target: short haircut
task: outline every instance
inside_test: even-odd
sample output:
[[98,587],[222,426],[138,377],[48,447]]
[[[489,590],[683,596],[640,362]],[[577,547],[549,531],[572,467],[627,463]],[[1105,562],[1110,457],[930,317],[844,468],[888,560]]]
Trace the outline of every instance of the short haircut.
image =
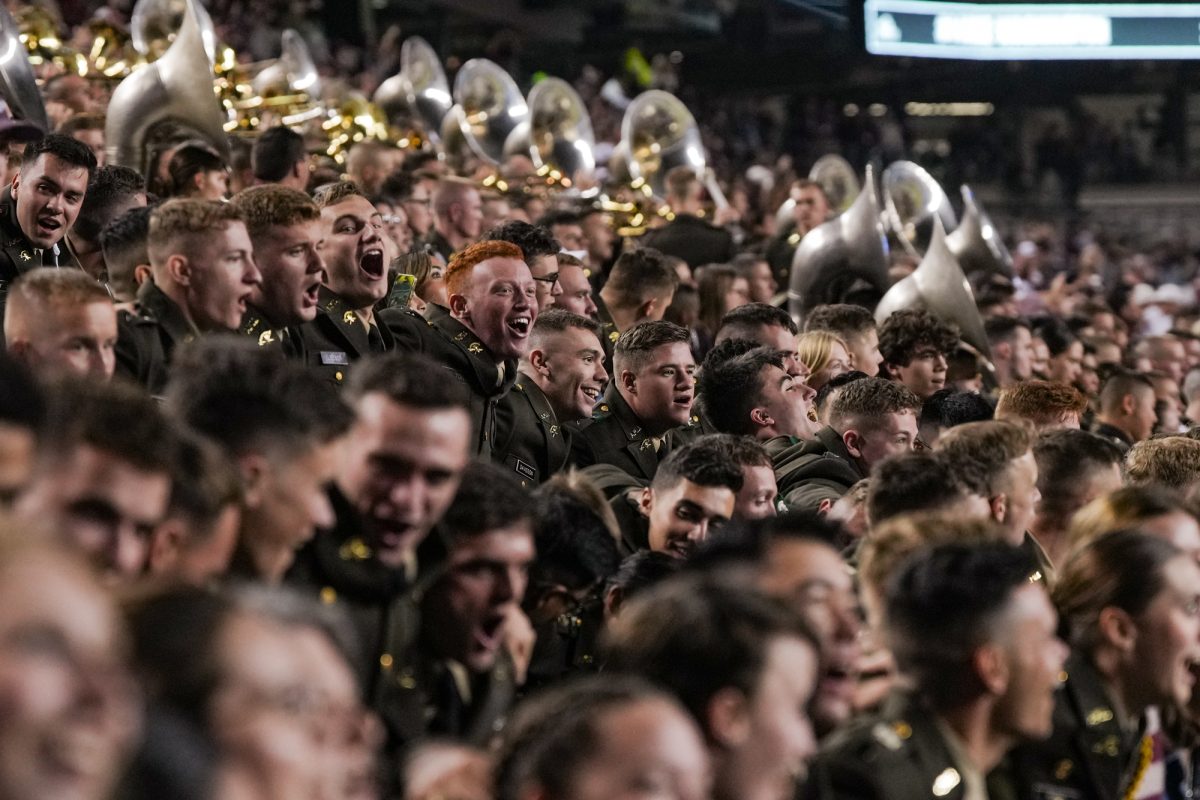
[[504,241],[482,241],[470,245],[452,255],[445,271],[445,282],[448,295],[461,294],[468,288],[475,267],[482,262],[495,258],[513,259],[524,262],[525,258],[521,248],[514,244]]
[[1064,322],[1056,318],[1050,318],[1038,321],[1033,333],[1046,344],[1051,357],[1059,355],[1067,351],[1074,342],[1079,341],[1077,337]]
[[879,348],[885,362],[899,366],[908,366],[921,347],[930,347],[947,357],[958,346],[958,334],[956,329],[945,323],[928,311],[907,309],[895,312],[879,326]]
[[453,204],[460,203],[472,192],[478,192],[477,186],[471,181],[455,176],[446,176],[439,178],[438,183],[433,195],[432,202],[435,213],[440,216],[445,214]]
[[195,176],[204,172],[223,171],[227,169],[227,164],[217,151],[210,145],[202,141],[195,140],[184,143],[177,148],[172,156],[168,165],[172,188],[171,192],[172,196],[182,196],[192,189],[192,181]]
[[1125,528],[1136,528],[1143,522],[1153,518],[1175,513],[1191,513],[1177,493],[1157,486],[1125,486],[1092,501],[1076,512],[1071,521],[1068,540],[1069,549],[1073,550],[1105,533]]
[[947,461],[937,453],[929,451],[917,451],[895,455],[885,459],[872,468],[868,491],[867,510],[871,527],[902,514],[946,510],[960,503],[966,491]]
[[615,590],[620,592],[621,601],[625,602],[640,594],[680,571],[684,561],[671,554],[652,550],[638,550],[622,560],[618,569],[606,583],[605,592]]
[[716,434],[709,437],[725,452],[727,460],[741,468],[752,467],[773,467],[772,461],[763,445],[749,437],[729,434]]
[[138,264],[149,264],[148,239],[150,220],[154,207],[133,207],[107,224],[100,236],[100,242],[106,266],[108,282],[117,297],[132,299],[138,290],[132,268]]
[[241,221],[241,217],[231,204],[205,200],[180,198],[169,200],[158,206],[151,212],[147,238],[147,251],[153,265],[161,265],[172,255],[193,253],[200,248],[213,232],[223,230],[232,223]]
[[495,227],[484,233],[479,241],[503,241],[518,245],[526,262],[539,257],[556,254],[561,250],[561,246],[548,229],[519,220],[511,220]]
[[1030,323],[1022,318],[1014,317],[993,317],[985,320],[984,325],[985,334],[989,342],[1011,341],[1014,337],[1017,330],[1023,328],[1027,330],[1031,329]]
[[563,251],[556,252],[557,263],[560,269],[563,267],[578,267],[582,268],[585,266],[582,260],[575,256]]
[[1027,380],[1003,389],[1000,394],[995,411],[995,419],[1023,418],[1040,427],[1062,423],[1069,414],[1082,415],[1088,404],[1087,398],[1074,387],[1062,383],[1039,380]]
[[106,165],[97,169],[90,181],[78,215],[71,229],[75,236],[93,242],[99,241],[103,229],[114,217],[114,213],[126,206],[136,195],[144,193],[143,180],[139,172],[129,167]]
[[394,403],[422,410],[459,409],[465,411],[468,407],[468,394],[464,385],[457,381],[431,380],[429,376],[442,375],[440,364],[425,355],[395,351],[389,353],[372,355],[360,360],[352,371],[346,388],[350,399],[356,400],[373,393],[381,394]]
[[636,374],[642,370],[648,362],[651,354],[656,348],[666,345],[680,343],[690,343],[690,335],[687,329],[673,323],[662,321],[646,321],[633,326],[619,336],[614,346],[613,362],[614,371],[617,375],[626,370]]
[[832,377],[818,389],[813,401],[813,404],[821,418],[827,418],[826,412],[830,404],[848,384],[870,377],[860,370],[853,370]]
[[663,254],[651,247],[623,252],[613,265],[604,288],[613,306],[625,309],[634,309],[651,299],[673,293],[678,285],[678,276]]
[[79,307],[93,303],[105,303],[111,305],[112,301],[105,287],[90,276],[80,270],[38,267],[20,276],[13,282],[8,299],[8,308],[27,305],[34,307],[57,304]]
[[607,509],[599,489],[588,499],[579,490],[580,476],[576,475],[575,482],[560,473],[534,491],[537,522],[535,530],[535,542],[538,558],[531,568],[530,587],[535,596],[540,587],[562,585],[575,592],[597,587],[617,571],[621,559],[613,532],[598,509]]
[[251,155],[252,170],[255,178],[265,182],[277,182],[283,180],[291,171],[295,165],[306,159],[306,148],[303,136],[283,125],[279,125],[262,132],[254,142]]
[[46,425],[39,449],[44,461],[50,464],[74,457],[79,446],[89,446],[112,456],[143,472],[169,474],[173,463],[177,436],[173,427],[156,402],[138,387],[119,381],[101,383],[72,377],[56,382],[50,390]]
[[172,472],[172,484],[167,516],[185,519],[197,534],[206,538],[213,532],[216,524],[227,507],[242,500],[241,476],[230,458],[216,445],[196,435],[181,433]]
[[664,181],[666,193],[669,198],[685,199],[693,186],[699,184],[700,180],[693,168],[685,164],[681,164],[671,168],[666,174]]
[[1106,607],[1116,607],[1135,617],[1141,615],[1166,585],[1164,571],[1166,564],[1183,552],[1166,539],[1131,530],[1119,530],[1101,535],[1073,552],[1058,573],[1053,592],[1053,598],[1072,649],[1086,657],[1101,640],[1099,616]]
[[870,310],[858,305],[840,303],[836,304],[817,305],[805,318],[805,331],[829,331],[835,333],[845,340],[852,340],[877,328],[874,317]]
[[709,702],[721,690],[733,687],[749,697],[756,696],[772,644],[782,638],[799,639],[817,652],[816,640],[798,613],[731,576],[699,573],[677,575],[651,588],[622,607],[622,612],[608,629],[606,669],[613,673],[640,675],[671,691],[703,728],[707,728]]
[[555,686],[535,695],[518,707],[503,733],[496,758],[495,781],[495,800],[517,800],[528,796],[531,789],[540,789],[539,796],[550,798],[571,798],[577,787],[577,781],[600,747],[600,730],[607,716],[623,708],[655,700],[677,705],[675,701],[641,677],[604,675],[586,677]]
[[[716,430],[728,434],[751,435],[756,429],[750,418],[751,412],[761,400],[764,389],[763,371],[770,366],[782,367],[779,352],[766,347],[756,347],[736,357],[721,359],[712,357],[712,350],[700,373],[697,390],[702,398],[706,417]],[[725,340],[729,342],[740,342],[743,340]]]
[[1131,485],[1140,486],[1153,484],[1172,490],[1185,491],[1200,481],[1200,441],[1181,435],[1172,435],[1159,438],[1153,438],[1135,444],[1125,456],[1127,482]]
[[859,430],[874,430],[885,423],[886,415],[908,412],[917,415],[921,409],[921,400],[904,386],[882,378],[875,377],[856,380],[845,386],[832,402],[829,419],[831,427],[842,432],[852,427]]
[[570,209],[555,209],[547,212],[535,222],[536,226],[551,228],[556,225],[579,225],[582,219],[580,214]]
[[245,337],[229,335],[200,338],[179,348],[166,393],[167,407],[188,426],[217,443],[231,456],[261,450],[276,458],[289,458],[331,440],[349,429],[354,417],[333,386],[296,362],[280,359],[277,354],[260,348]]
[[337,182],[325,184],[319,187],[314,191],[313,198],[318,207],[322,209],[338,205],[351,196],[366,197],[355,184],[349,181],[337,181]]
[[748,280],[753,279],[754,268],[760,264],[765,264],[769,265],[765,257],[757,253],[743,252],[736,255],[730,263],[730,266],[734,268],[740,275]]
[[952,428],[939,438],[936,449],[947,461],[955,473],[974,493],[989,498],[1002,493],[1011,463],[1031,451],[1035,439],[1029,425],[1011,421],[988,421],[969,423]]
[[320,210],[308,195],[298,190],[275,184],[268,184],[245,189],[233,196],[229,203],[245,223],[252,240],[256,240],[266,234],[272,226],[290,226],[298,223],[314,221],[320,219]]
[[764,303],[748,303],[731,310],[722,317],[716,333],[717,341],[733,338],[742,339],[752,339],[761,327],[779,326],[786,329],[793,334],[799,333],[795,322],[787,312],[780,308]]
[[997,627],[1011,603],[1015,591],[1026,584],[1036,565],[1026,550],[1001,543],[967,544],[943,544],[917,554],[894,574],[888,586],[886,598],[887,640],[902,672],[914,679],[918,690],[936,710],[964,704],[983,690],[974,679],[970,661],[976,649],[997,637]]
[[677,486],[683,479],[704,487],[725,487],[736,493],[741,490],[744,479],[740,466],[728,460],[724,436],[706,435],[671,451],[658,468],[650,487],[656,490],[664,490]]
[[1114,443],[1099,435],[1075,429],[1057,429],[1044,432],[1035,441],[1033,450],[1038,466],[1038,486],[1041,491],[1040,515],[1058,521],[1064,528],[1081,505],[1082,493],[1088,490],[1086,479],[1094,472],[1122,465],[1122,452]]
[[561,308],[552,307],[538,314],[531,335],[532,347],[540,347],[545,336],[557,333],[562,333],[571,329],[580,329],[593,333],[599,339],[601,332],[600,325],[593,319],[579,315]]
[[922,427],[932,425],[942,429],[947,429],[969,422],[987,421],[993,418],[993,408],[983,396],[975,392],[970,392],[948,388],[942,388],[926,399],[922,407],[919,423]]
[[21,158],[21,172],[27,172],[41,155],[51,155],[68,164],[87,171],[89,184],[97,169],[97,160],[91,149],[85,144],[68,135],[57,133],[51,133],[36,141],[31,142],[25,146]]
[[1122,402],[1125,396],[1145,396],[1147,392],[1153,394],[1154,387],[1150,379],[1139,373],[1124,369],[1118,369],[1113,372],[1104,383],[1100,392],[1100,409],[1103,414],[1113,414],[1120,411]]
[[70,117],[59,125],[55,133],[71,136],[80,131],[93,130],[104,130],[106,122],[104,114],[95,113],[79,113]]
[[494,531],[526,523],[533,534],[534,511],[530,496],[510,471],[489,463],[474,461],[463,470],[461,483],[453,501],[439,523],[439,530],[450,544],[457,540],[479,536]]

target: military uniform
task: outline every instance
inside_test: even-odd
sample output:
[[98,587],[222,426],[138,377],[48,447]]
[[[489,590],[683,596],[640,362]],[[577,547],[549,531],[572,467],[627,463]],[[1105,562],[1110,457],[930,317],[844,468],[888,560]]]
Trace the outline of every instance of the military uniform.
[[[0,323],[3,319],[8,290],[17,277],[37,267],[50,266],[80,268],[67,247],[65,238],[50,249],[40,251],[30,242],[21,229],[17,218],[15,199],[9,186],[0,193]],[[0,325],[0,344],[3,344],[3,331]]]
[[494,357],[472,331],[451,315],[436,313],[430,321],[408,308],[389,308],[379,313],[380,324],[394,337],[397,347],[427,354],[461,380],[469,390],[469,411],[472,423],[471,443],[474,454],[485,459],[492,458],[496,440],[497,406],[518,379],[518,363],[512,358],[498,365]]
[[1122,454],[1127,453],[1132,447],[1134,443],[1127,433],[1121,429],[1106,423],[1098,423],[1094,429],[1094,433],[1106,439],[1111,442],[1119,448]]
[[613,352],[615,344],[621,333],[617,327],[606,304],[598,292],[593,295],[597,307],[596,318],[601,328],[599,338],[604,352],[605,366],[610,376],[616,379],[613,367]]
[[1052,734],[1048,740],[1021,745],[1011,751],[999,772],[1020,800],[1118,800],[1137,763],[1139,737],[1136,731],[1123,728],[1099,674],[1083,654],[1073,653],[1065,664],[1067,680],[1056,696]]
[[661,459],[666,457],[665,439],[652,437],[618,391],[614,382],[610,382],[603,399],[592,419],[578,424],[573,433],[571,461],[575,466],[583,468],[596,464],[609,464],[617,467],[634,477],[649,481],[653,479]]
[[534,380],[523,373],[518,373],[513,389],[503,397],[497,407],[497,430],[493,457],[496,462],[514,471],[523,486],[535,486],[546,481],[553,475],[565,469],[570,451],[570,443],[567,430],[560,425],[548,399]]
[[243,316],[238,331],[241,335],[249,337],[257,343],[259,347],[277,350],[289,358],[305,360],[303,343],[296,329],[290,326],[279,327],[273,326],[261,312],[250,306]]
[[446,238],[434,227],[429,230],[425,240],[425,244],[432,252],[441,256],[444,262],[448,264],[451,257],[455,251]]
[[941,729],[934,714],[914,695],[901,692],[889,697],[880,713],[863,718],[831,736],[811,764],[807,783],[799,793],[800,800],[929,800],[933,798],[967,800],[967,778],[978,776],[956,756],[955,749]]
[[840,498],[853,485],[868,475],[858,461],[850,456],[839,434],[828,425],[818,431],[814,440],[800,440],[793,437],[775,437],[764,442],[764,446],[773,463],[779,494],[788,508],[795,510],[817,510],[823,500]]
[[639,246],[654,248],[667,255],[680,257],[694,269],[710,263],[729,263],[736,253],[733,237],[729,232],[693,215],[680,213],[665,226],[645,233]]
[[368,354],[388,352],[394,348],[395,343],[391,334],[384,325],[374,322],[365,327],[357,311],[351,309],[339,295],[322,285],[319,291],[319,309],[315,318],[297,328],[295,350],[307,365],[318,371],[339,387],[343,384],[353,363]]
[[137,311],[132,314],[123,311],[118,318],[118,341],[116,347],[116,371],[143,385],[153,394],[161,394],[167,383],[169,368],[176,347],[199,336],[200,332],[187,318],[182,309],[151,281],[142,285],[138,292]]

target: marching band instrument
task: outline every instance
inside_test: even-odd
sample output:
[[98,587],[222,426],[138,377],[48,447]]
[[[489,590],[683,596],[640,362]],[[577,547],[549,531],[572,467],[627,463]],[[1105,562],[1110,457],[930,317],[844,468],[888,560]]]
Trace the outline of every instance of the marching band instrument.
[[33,69],[20,38],[18,25],[6,8],[0,5],[0,54],[0,94],[8,104],[14,117],[38,125],[43,131],[48,132],[50,128],[45,106],[34,76]]
[[998,273],[1009,277],[1013,275],[1012,257],[992,222],[968,186],[964,184],[961,188],[964,206],[963,218],[956,229],[947,236],[947,245],[958,261],[963,271],[969,275],[976,272]]
[[938,217],[945,232],[957,227],[957,219],[948,197],[940,185],[921,167],[912,161],[897,161],[887,167],[881,175],[885,226],[905,250],[920,259],[930,244],[933,234],[933,219]]
[[463,156],[466,149],[489,164],[498,166],[503,160],[505,143],[514,130],[529,118],[529,109],[514,80],[500,67],[490,60],[478,58],[467,61],[456,75],[453,94],[455,102],[443,121],[442,130],[448,155]]
[[547,184],[569,188],[581,180],[591,180],[595,170],[595,140],[592,125],[584,103],[570,84],[560,78],[548,77],[534,85],[526,99],[530,118],[516,127],[505,142],[504,155],[527,154],[533,162],[538,178]]
[[395,126],[417,126],[423,138],[437,144],[441,138],[441,126],[453,103],[448,81],[436,52],[429,43],[420,37],[414,36],[405,40],[401,48],[400,69],[396,74],[383,81],[374,94],[373,102],[381,108],[389,123]]

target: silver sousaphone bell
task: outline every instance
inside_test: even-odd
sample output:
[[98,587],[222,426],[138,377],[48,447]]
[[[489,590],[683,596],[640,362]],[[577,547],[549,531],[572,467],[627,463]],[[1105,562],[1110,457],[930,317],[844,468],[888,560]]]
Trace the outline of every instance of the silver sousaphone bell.
[[453,103],[448,81],[437,53],[429,43],[421,37],[414,36],[406,39],[402,46],[399,71],[381,83],[373,97],[373,102],[383,110],[390,123],[395,124],[406,122],[419,126],[425,137],[436,144],[441,141],[441,126]]

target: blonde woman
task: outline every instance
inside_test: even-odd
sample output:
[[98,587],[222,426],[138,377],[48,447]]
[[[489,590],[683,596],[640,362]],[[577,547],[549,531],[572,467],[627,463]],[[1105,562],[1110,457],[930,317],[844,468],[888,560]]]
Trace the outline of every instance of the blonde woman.
[[807,382],[814,390],[818,390],[834,377],[852,371],[851,360],[846,342],[835,334],[827,331],[809,331],[798,338],[798,358],[812,370]]

